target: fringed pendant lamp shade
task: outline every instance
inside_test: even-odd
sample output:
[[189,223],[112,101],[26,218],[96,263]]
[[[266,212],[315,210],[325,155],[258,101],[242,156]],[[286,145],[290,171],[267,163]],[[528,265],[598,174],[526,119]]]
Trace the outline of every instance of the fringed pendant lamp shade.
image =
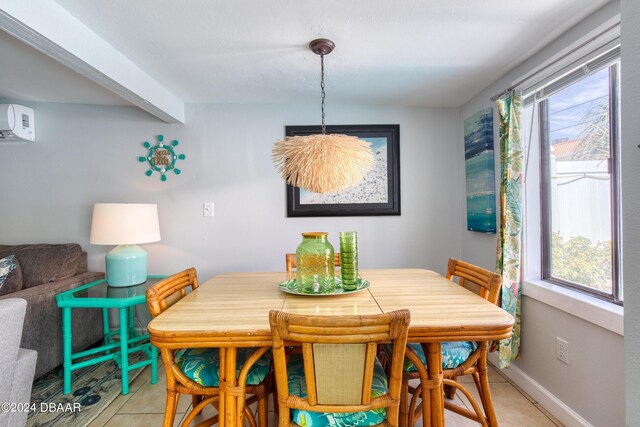
[[361,182],[373,166],[374,160],[370,145],[368,142],[353,136],[337,134],[327,134],[325,124],[325,113],[324,56],[332,51],[335,46],[329,39],[315,39],[309,45],[310,49],[321,57],[321,97],[322,133],[313,135],[288,137],[275,143],[272,153],[273,160],[283,179],[289,184],[314,193],[331,193],[343,190],[354,186]]

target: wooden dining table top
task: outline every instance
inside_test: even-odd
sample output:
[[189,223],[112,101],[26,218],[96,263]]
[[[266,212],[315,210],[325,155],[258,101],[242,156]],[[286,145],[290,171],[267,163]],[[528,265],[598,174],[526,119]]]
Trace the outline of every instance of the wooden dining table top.
[[483,340],[503,339],[510,336],[514,319],[509,313],[435,272],[422,269],[372,269],[359,271],[361,277],[369,281],[369,288],[359,292],[326,296],[292,295],[279,290],[278,284],[292,277],[292,273],[280,272],[257,273],[253,272],[220,274],[207,281],[150,322],[148,328],[154,344],[173,348],[219,346],[271,346],[268,316],[269,310],[281,310],[291,313],[310,315],[370,315],[401,309],[411,310],[409,341],[420,342]]

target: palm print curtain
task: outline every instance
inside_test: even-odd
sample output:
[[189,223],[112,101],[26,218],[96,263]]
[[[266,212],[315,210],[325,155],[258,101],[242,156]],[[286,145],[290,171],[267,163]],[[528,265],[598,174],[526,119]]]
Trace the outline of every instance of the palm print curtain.
[[500,368],[506,368],[519,354],[521,314],[521,279],[522,205],[524,152],[520,134],[520,113],[521,101],[520,96],[512,96],[497,100],[500,124],[499,129],[501,169],[500,205],[501,211],[497,250],[497,272],[502,275],[501,306],[515,318],[516,322],[513,329],[513,336],[496,344],[499,350]]

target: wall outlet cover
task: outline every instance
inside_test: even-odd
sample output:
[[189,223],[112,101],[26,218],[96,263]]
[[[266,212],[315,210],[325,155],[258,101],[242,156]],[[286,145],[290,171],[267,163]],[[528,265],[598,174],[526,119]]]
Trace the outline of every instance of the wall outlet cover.
[[561,361],[567,364],[569,364],[569,343],[566,341],[558,337],[556,337],[556,357]]

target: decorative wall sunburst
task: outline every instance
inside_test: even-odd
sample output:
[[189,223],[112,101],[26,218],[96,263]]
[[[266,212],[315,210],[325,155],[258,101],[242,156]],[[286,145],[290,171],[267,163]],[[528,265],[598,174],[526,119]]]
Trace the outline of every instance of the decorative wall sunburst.
[[139,162],[148,162],[149,168],[146,172],[146,176],[151,176],[154,171],[161,173],[160,181],[167,181],[166,173],[171,170],[177,175],[181,174],[181,170],[175,167],[177,160],[183,160],[187,157],[183,154],[175,154],[174,147],[178,146],[179,142],[178,140],[174,140],[169,144],[163,144],[164,136],[162,135],[157,135],[158,143],[153,146],[147,141],[144,142],[144,147],[148,149],[148,153],[146,157],[138,157]]

